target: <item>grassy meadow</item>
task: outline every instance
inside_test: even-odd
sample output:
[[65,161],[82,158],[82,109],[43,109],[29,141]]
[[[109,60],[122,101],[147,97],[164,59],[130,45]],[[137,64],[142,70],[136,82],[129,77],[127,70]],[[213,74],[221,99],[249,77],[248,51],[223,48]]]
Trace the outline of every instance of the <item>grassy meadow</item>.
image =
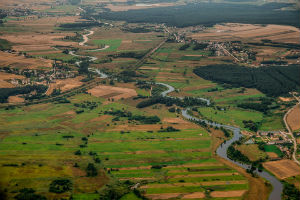
[[[50,103],[28,106],[11,110],[1,110],[0,121],[2,125],[0,131],[6,136],[2,138],[0,145],[0,173],[1,179],[0,183],[3,187],[8,189],[8,194],[13,197],[16,190],[26,187],[32,187],[39,193],[50,199],[66,197],[72,193],[73,199],[89,199],[98,197],[97,190],[114,178],[123,181],[128,180],[139,183],[146,196],[180,194],[184,195],[196,192],[205,193],[212,190],[216,191],[247,190],[248,186],[247,180],[235,170],[215,159],[212,153],[212,135],[202,128],[184,128],[177,132],[159,132],[150,127],[148,131],[129,130],[124,132],[114,130],[128,122],[125,117],[116,122],[112,121],[113,116],[104,114],[105,111],[116,109],[125,109],[137,114],[150,115],[147,110],[142,111],[125,104],[121,101],[105,104],[103,99],[84,94],[79,94],[70,98],[71,103],[61,104]],[[54,180],[59,178],[66,178],[72,181],[73,185],[72,191],[60,194],[49,193],[49,184]],[[95,102],[98,106],[92,110],[85,108],[83,113],[76,114],[77,107],[73,105],[88,102]],[[94,163],[99,174],[95,177],[87,177],[85,170],[88,163]],[[131,193],[123,197],[123,199],[135,199]],[[153,127],[166,126],[165,122],[158,125],[154,124]],[[138,127],[148,126],[134,123]],[[82,154],[74,155],[79,150]],[[199,182],[203,182],[203,187]],[[95,158],[99,159],[96,163]]]

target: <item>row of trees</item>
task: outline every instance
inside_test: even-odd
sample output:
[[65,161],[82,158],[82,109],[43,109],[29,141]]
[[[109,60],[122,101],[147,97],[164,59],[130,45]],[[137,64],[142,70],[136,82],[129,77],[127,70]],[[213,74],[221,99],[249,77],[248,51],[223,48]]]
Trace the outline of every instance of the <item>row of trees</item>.
[[147,99],[138,103],[136,107],[138,108],[142,108],[154,105],[160,103],[160,104],[164,104],[167,106],[171,106],[175,104],[176,105],[181,107],[198,106],[206,106],[207,104],[208,103],[200,99],[192,97],[186,97],[182,99],[178,98],[167,97],[159,96],[155,96]]

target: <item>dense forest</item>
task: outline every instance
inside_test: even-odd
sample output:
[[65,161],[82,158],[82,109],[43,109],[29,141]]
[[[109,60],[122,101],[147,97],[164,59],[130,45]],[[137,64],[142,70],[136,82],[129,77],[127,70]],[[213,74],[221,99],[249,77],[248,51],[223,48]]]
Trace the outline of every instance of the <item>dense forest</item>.
[[299,65],[292,65],[283,67],[281,66],[276,66],[253,68],[236,65],[228,65],[220,64],[218,65],[212,65],[200,67],[194,69],[194,73],[201,77],[205,79],[211,80],[220,83],[225,83],[230,84],[235,87],[240,87],[255,88],[269,96],[273,96],[276,97],[282,95],[286,95],[290,92],[299,90],[300,86],[300,78],[299,80],[300,69]]
[[259,6],[257,5],[221,3],[190,3],[190,4],[178,6],[163,7],[144,9],[115,12],[109,12],[99,13],[99,15],[94,17],[102,19],[125,21],[132,23],[165,23],[169,26],[185,27],[202,24],[203,25],[210,26],[219,23],[224,23],[228,22],[235,23],[264,24],[276,24],[300,26],[299,18],[300,16],[298,11],[288,10],[281,10],[281,8],[290,6],[290,4],[282,3],[270,3]]
[[37,95],[34,96],[36,96],[40,94],[45,92],[47,90],[47,86],[41,85],[26,85],[28,86],[13,88],[0,88],[0,103],[6,103],[9,96],[17,95],[22,94],[28,94],[33,91],[36,91]]

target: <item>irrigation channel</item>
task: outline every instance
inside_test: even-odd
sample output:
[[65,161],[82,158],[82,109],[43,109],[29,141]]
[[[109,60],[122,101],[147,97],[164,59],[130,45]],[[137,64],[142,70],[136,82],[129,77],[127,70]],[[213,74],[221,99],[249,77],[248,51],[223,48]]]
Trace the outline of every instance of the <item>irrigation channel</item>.
[[[240,132],[240,128],[228,125],[221,124],[197,118],[189,114],[189,108],[185,108],[187,109],[182,110],[182,116],[187,119],[193,121],[205,122],[208,126],[209,125],[220,128],[221,127],[233,131],[233,137],[229,140],[226,141],[219,146],[216,151],[217,155],[245,169],[250,169],[251,165],[241,163],[230,159],[227,155],[227,151],[229,146],[234,142],[239,140],[243,136]],[[272,185],[273,189],[269,196],[268,200],[281,200],[281,195],[283,190],[283,186],[281,182],[272,175],[266,171],[260,171],[259,172],[257,168],[254,173],[268,181]],[[168,88],[160,94],[164,97],[175,98],[167,95],[172,92],[176,89],[170,85],[163,83],[157,82],[153,84],[162,85]],[[89,71],[97,73],[101,78],[108,78],[108,75],[100,71],[99,69],[89,68]],[[98,59],[97,57],[89,56],[83,56],[75,54],[76,53],[70,50],[69,54],[75,56],[87,57],[92,62]],[[85,35],[84,34],[85,42],[80,44],[83,45],[88,41],[88,35],[92,35],[89,33]],[[210,100],[203,98],[197,98],[206,102],[208,107],[210,104]],[[75,65],[80,65],[81,61],[77,61]]]

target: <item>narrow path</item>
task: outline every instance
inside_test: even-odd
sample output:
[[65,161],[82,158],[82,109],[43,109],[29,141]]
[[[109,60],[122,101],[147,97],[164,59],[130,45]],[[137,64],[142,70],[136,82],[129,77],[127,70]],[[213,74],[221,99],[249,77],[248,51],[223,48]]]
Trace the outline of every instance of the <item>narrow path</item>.
[[83,46],[87,46],[85,44],[87,43],[89,39],[88,36],[95,34],[94,33],[94,31],[90,30],[89,29],[89,33],[82,35],[83,37],[83,41],[78,43],[80,44],[78,45]]
[[297,159],[296,157],[297,147],[297,143],[292,131],[287,121],[287,118],[291,111],[297,107],[300,103],[299,99],[298,98],[294,96],[294,95],[293,93],[294,98],[298,101],[298,103],[287,111],[288,112],[284,115],[283,119],[286,127],[288,131],[288,133],[291,137],[293,141],[294,150],[292,156],[293,159],[295,163],[298,163],[296,164],[300,165],[300,163]]

